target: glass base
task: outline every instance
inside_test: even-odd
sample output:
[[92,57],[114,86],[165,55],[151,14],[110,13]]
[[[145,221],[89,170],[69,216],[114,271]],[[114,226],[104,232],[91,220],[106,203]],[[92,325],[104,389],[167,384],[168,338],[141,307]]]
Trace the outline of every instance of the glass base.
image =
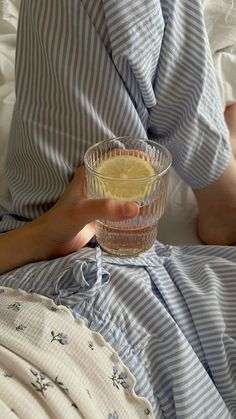
[[131,228],[127,229],[119,229],[111,227],[99,221],[96,221],[96,237],[97,241],[102,248],[102,249],[111,254],[119,256],[133,256],[144,252],[148,250],[154,243],[157,237],[158,223],[152,225],[147,227],[141,227],[134,229]]

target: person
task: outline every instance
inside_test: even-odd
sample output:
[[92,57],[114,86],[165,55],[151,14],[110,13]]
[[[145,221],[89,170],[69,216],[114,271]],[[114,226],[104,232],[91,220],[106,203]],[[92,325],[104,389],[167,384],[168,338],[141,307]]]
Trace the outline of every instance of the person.
[[236,103],[232,103],[232,104],[226,107],[224,114],[225,119],[229,130],[230,138],[231,143],[232,151],[234,158],[236,158]]
[[95,234],[95,228],[92,222],[96,219],[103,217],[112,220],[122,220],[138,215],[139,209],[138,205],[132,202],[124,202],[113,199],[86,199],[85,187],[86,181],[84,169],[82,166],[76,172],[65,192],[51,209],[38,218],[10,232],[0,234],[0,274],[21,266],[26,263],[48,259],[69,254],[78,250],[89,242]]
[[[132,2],[125,0],[84,1],[22,0],[19,22],[16,67],[16,103],[13,118],[6,167],[10,193],[1,201],[0,246],[1,267],[0,285],[42,294],[68,307],[76,318],[83,318],[89,328],[102,334],[135,376],[137,394],[149,398],[157,417],[231,417],[235,415],[235,347],[236,322],[235,248],[229,245],[235,243],[236,165],[218,94],[211,57],[204,25],[200,0],[192,4],[178,0],[171,2],[153,0]],[[174,168],[193,190],[199,206],[198,233],[203,242],[216,246],[164,246],[157,242],[149,251],[134,258],[118,258],[107,254],[97,247],[82,247],[94,235],[92,220],[100,216],[121,219],[138,214],[138,205],[108,200],[96,202],[85,199],[83,193],[84,173],[78,168],[89,145],[103,138],[127,135],[152,138],[166,146],[172,152]],[[234,141],[234,107],[224,114]],[[65,190],[74,173],[74,178]]]

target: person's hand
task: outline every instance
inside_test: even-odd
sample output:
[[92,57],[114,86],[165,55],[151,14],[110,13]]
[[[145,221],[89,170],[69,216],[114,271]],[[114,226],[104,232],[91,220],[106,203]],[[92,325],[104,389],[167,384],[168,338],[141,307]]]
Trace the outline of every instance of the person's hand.
[[61,197],[51,209],[36,220],[31,223],[31,227],[35,229],[35,236],[37,232],[38,249],[36,254],[40,254],[40,258],[50,258],[65,255],[78,250],[84,246],[95,235],[95,229],[93,221],[100,218],[104,218],[115,221],[122,220],[138,215],[139,211],[138,205],[134,203],[121,201],[113,199],[86,199],[86,179],[84,166],[76,171],[72,180]]
[[136,203],[118,201],[113,199],[86,199],[86,180],[84,168],[80,168],[76,172],[72,180],[61,197],[51,209],[38,218],[12,231],[0,234],[0,275],[31,262],[49,259],[69,254],[78,250],[82,247],[92,238],[95,233],[95,229],[92,222],[97,219],[102,218],[115,221],[122,220],[137,216],[139,212],[139,207]]

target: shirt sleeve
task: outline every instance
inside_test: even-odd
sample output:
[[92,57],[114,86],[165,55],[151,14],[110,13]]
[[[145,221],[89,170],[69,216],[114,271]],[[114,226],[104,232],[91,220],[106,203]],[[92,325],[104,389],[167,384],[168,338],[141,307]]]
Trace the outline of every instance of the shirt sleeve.
[[227,165],[231,154],[231,150],[228,131],[225,123],[210,50],[203,17],[201,0],[192,2],[181,0],[174,0],[169,2],[162,0],[162,10],[165,26],[159,58],[153,88],[157,103],[149,109],[149,115],[147,124],[148,136],[156,139],[168,148],[173,157],[173,167],[187,184],[193,188],[200,188],[205,187],[216,180],[222,173]]

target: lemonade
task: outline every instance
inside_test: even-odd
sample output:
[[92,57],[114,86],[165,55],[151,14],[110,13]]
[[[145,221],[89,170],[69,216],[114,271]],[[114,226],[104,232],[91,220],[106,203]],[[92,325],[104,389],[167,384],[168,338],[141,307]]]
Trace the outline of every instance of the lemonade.
[[155,240],[157,234],[158,222],[164,211],[166,196],[168,177],[168,172],[171,162],[171,158],[167,150],[155,143],[139,139],[123,138],[106,140],[91,147],[85,154],[85,163],[89,196],[93,198],[100,197],[106,197],[137,202],[140,207],[140,211],[137,217],[118,222],[105,220],[96,220],[96,237],[98,242],[105,251],[121,256],[128,256],[140,253],[151,247]]

